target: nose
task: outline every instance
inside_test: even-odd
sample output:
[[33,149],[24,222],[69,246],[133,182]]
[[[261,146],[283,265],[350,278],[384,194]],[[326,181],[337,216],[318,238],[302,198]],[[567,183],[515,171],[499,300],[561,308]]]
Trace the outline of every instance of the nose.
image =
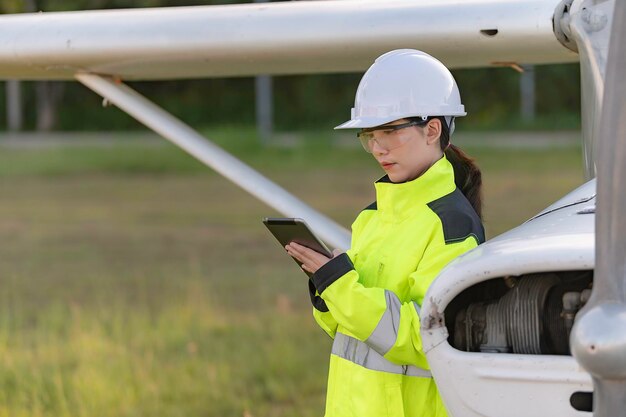
[[381,146],[380,145],[377,140],[373,140],[372,149],[372,154],[383,155],[389,152],[388,151],[388,150]]

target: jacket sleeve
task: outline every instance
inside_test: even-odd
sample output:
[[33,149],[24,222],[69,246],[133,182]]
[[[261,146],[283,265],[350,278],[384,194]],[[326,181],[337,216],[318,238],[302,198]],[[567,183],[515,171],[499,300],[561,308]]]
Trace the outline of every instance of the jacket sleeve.
[[312,306],[313,304],[313,315],[315,320],[322,329],[332,338],[335,336],[338,324],[330,312],[324,300],[320,296],[311,280],[309,280],[309,290]]
[[[332,314],[329,310],[325,301],[322,299],[313,282],[313,277],[309,281],[309,291],[311,302],[313,306],[313,317],[318,324],[330,337],[334,339],[337,330],[338,324]],[[364,224],[367,220],[367,216],[358,216],[354,223],[351,225],[352,233],[352,245],[355,238],[357,238]]]
[[331,260],[313,275],[312,281],[321,297],[325,302],[330,313],[338,325],[342,326],[342,331],[366,343],[391,362],[402,365],[413,365],[427,369],[428,367],[421,343],[419,310],[428,287],[445,265],[458,256],[472,248],[478,246],[475,237],[470,236],[463,240],[446,244],[443,239],[437,239],[429,244],[416,270],[407,277],[410,287],[411,301],[401,302],[396,294],[383,288],[365,287],[359,282],[359,275],[347,254],[343,254]]

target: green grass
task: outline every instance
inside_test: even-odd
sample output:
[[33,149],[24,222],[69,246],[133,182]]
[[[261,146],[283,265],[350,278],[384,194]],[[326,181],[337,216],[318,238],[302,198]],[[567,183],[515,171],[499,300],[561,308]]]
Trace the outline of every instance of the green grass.
[[[278,214],[171,146],[154,146],[129,143],[106,147],[66,147],[36,150],[0,149],[0,241],[0,416],[320,416],[323,410],[330,340],[312,321],[304,276],[280,249],[260,223],[262,216]],[[356,148],[335,147],[328,136],[293,147],[260,147],[248,131],[239,142],[235,131],[221,130],[213,136],[218,142],[315,207],[346,225],[374,196],[371,183],[382,174],[368,156]],[[511,151],[477,148],[468,150],[484,169],[486,227],[490,238],[522,222],[582,182],[581,157],[577,149]]]
[[[3,147],[0,152],[0,177],[31,176],[62,176],[92,174],[120,175],[135,174],[213,174],[203,164],[188,156],[184,151],[164,140],[159,139],[147,143],[138,141],[131,135],[125,139],[122,133],[119,139],[107,142],[106,138],[99,143],[87,143],[81,147],[80,140],[72,136],[69,141],[74,142],[74,146],[47,146],[39,148],[23,147]],[[338,137],[332,133],[306,132],[293,135],[287,134],[280,135],[267,146],[262,145],[253,128],[238,129],[223,127],[205,132],[207,137],[218,145],[241,158],[255,167],[266,171],[298,169],[302,165],[315,165],[321,168],[331,168],[336,166],[359,167],[369,160],[369,156],[354,146],[335,146]]]

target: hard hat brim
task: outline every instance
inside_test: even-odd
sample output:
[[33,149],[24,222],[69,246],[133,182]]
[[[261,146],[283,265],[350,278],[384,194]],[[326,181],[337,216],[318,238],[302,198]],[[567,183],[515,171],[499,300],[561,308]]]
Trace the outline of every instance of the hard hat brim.
[[347,129],[356,129],[369,128],[379,126],[388,123],[398,119],[396,117],[390,118],[357,117],[335,127],[334,130]]
[[[400,114],[384,117],[356,117],[346,122],[335,127],[334,130],[347,129],[357,129],[377,127],[400,119],[412,117],[418,117],[418,115],[413,112],[405,115]],[[455,111],[449,111],[433,112],[436,114],[424,114],[424,116],[442,116],[440,115],[448,116],[461,117],[466,116],[467,113],[462,109],[455,109]]]

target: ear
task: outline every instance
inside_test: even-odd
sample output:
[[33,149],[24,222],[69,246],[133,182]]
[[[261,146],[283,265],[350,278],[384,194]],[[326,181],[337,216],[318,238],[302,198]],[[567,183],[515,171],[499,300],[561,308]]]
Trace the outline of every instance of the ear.
[[438,145],[442,130],[441,120],[437,119],[431,119],[428,123],[425,128],[425,134],[427,142],[427,145]]

